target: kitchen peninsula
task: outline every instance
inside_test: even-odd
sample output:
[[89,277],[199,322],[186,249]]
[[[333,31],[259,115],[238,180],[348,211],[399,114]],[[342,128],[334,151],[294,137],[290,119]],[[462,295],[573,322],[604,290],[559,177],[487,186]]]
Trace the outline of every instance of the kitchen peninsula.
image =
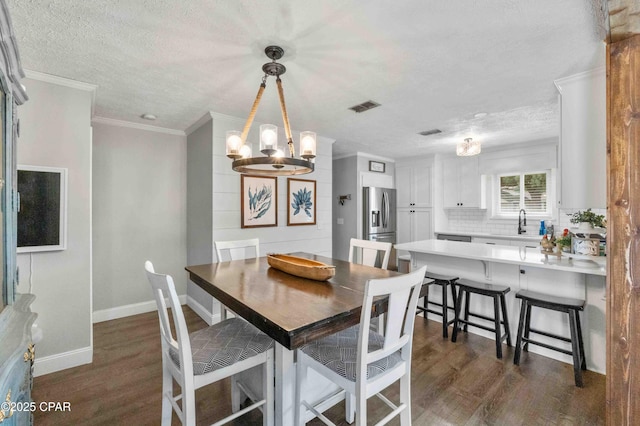
[[[477,281],[510,286],[511,290],[507,295],[507,308],[513,342],[515,342],[520,305],[514,294],[522,289],[559,296],[586,299],[586,305],[582,317],[583,331],[588,369],[604,374],[606,366],[605,351],[605,290],[606,258],[566,254],[559,259],[553,255],[546,256],[537,248],[437,240],[426,240],[395,245],[397,250],[408,251],[411,255],[411,270],[426,264],[429,271]],[[541,313],[532,317],[532,327],[567,336],[569,328],[567,315],[556,312]],[[474,298],[471,304],[471,312],[492,315],[492,304],[483,298]],[[572,364],[570,356],[539,347],[531,346],[530,351]],[[432,286],[430,300],[442,300],[438,287]],[[471,327],[470,331],[493,339],[493,334]],[[437,322],[441,317],[433,316]],[[541,335],[540,340],[545,341]]]

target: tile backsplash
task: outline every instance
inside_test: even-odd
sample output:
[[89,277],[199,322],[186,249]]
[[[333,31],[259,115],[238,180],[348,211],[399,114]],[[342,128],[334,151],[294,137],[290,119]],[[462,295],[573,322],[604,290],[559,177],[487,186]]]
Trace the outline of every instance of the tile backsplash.
[[[446,213],[448,220],[448,231],[453,232],[473,232],[500,235],[513,235],[517,233],[518,223],[518,219],[491,219],[487,210],[472,209],[466,210],[447,210]],[[561,231],[565,228],[575,227],[570,223],[568,214],[574,213],[578,209],[559,209],[559,219],[548,221],[554,224],[557,232]],[[526,229],[528,235],[537,235],[539,230],[540,222],[534,219],[528,218]],[[596,214],[606,215],[606,209],[592,209]]]

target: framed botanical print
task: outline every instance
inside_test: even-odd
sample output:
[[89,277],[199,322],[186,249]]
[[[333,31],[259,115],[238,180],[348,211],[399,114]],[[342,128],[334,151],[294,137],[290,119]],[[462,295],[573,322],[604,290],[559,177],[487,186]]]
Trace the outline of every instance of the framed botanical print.
[[292,178],[288,178],[287,183],[287,226],[304,225],[312,225],[316,224],[316,180],[307,180]]
[[270,177],[241,175],[241,227],[244,228],[277,226],[277,177]]

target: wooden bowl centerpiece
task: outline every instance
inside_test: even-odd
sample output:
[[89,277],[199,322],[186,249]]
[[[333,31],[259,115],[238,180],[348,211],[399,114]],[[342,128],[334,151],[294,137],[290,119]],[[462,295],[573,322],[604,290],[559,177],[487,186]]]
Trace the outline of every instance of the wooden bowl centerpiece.
[[325,264],[321,262],[309,259],[283,254],[267,254],[267,260],[269,265],[274,268],[293,275],[304,278],[320,281],[327,281],[335,275],[335,266]]

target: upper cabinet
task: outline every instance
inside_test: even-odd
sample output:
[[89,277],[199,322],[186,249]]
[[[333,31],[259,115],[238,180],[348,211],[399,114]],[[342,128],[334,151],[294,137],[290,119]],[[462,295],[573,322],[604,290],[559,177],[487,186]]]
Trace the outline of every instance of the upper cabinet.
[[478,156],[471,157],[451,157],[443,158],[442,166],[443,168],[443,206],[445,209],[458,208],[483,208],[484,190],[479,172]]
[[425,207],[432,207],[431,182],[431,166],[396,166],[397,207],[400,209],[404,208]]
[[560,118],[561,126],[559,150],[560,160],[560,181],[558,199],[559,206],[563,208],[606,208],[606,74],[604,69],[582,73],[554,81],[560,95]]

